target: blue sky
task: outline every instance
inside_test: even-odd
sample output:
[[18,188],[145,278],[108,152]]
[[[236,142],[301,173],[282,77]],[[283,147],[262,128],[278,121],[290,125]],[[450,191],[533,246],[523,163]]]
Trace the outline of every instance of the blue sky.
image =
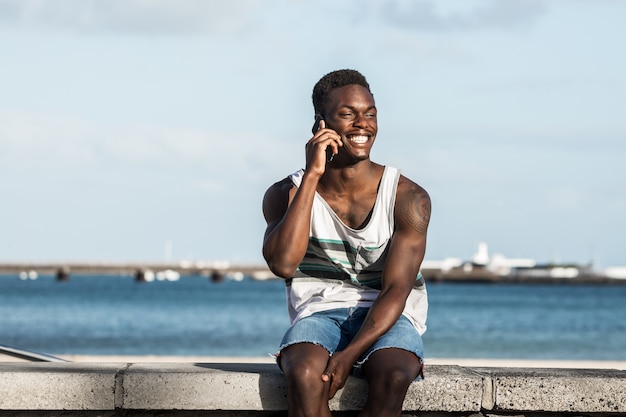
[[470,258],[480,242],[487,242],[491,252],[545,262],[593,262],[600,267],[626,265],[626,116],[625,2],[606,0],[311,1],[95,0],[0,0],[0,260],[226,260],[236,262],[262,262],[260,249],[264,225],[259,203],[267,186],[302,166],[313,117],[310,95],[313,84],[324,74],[338,68],[356,68],[368,77],[379,109],[379,134],[371,159],[398,168],[429,191],[434,204],[426,259]]

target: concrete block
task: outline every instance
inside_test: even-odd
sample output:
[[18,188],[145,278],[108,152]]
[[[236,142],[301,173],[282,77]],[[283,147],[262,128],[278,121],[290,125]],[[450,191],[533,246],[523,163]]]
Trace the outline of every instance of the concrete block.
[[[209,364],[153,363],[153,364],[132,364],[123,375],[122,400],[117,403],[118,408],[130,410],[233,410],[282,411],[287,409],[287,394],[285,378],[275,364]],[[408,411],[480,411],[483,392],[483,378],[474,372],[457,366],[434,366],[426,368],[428,372],[426,380],[411,384],[404,403],[404,409]],[[365,379],[350,377],[343,389],[339,391],[329,404],[332,411],[350,411],[362,409],[366,401],[368,389]]]
[[[481,407],[481,402],[483,391],[483,379],[480,375],[458,366],[427,366],[425,371],[426,379],[414,382],[409,388],[403,404],[403,411],[407,412],[424,411],[453,412],[458,411],[479,411]],[[339,391],[329,404],[332,411],[348,411],[361,410],[366,404],[368,389],[365,379],[350,377],[343,389]]]
[[425,367],[425,377],[424,381],[414,382],[409,388],[403,406],[403,410],[410,411],[435,411],[446,412],[469,411],[480,411],[482,402],[484,381],[482,376],[466,368],[455,366],[434,365]]
[[363,378],[349,377],[344,387],[336,393],[333,399],[329,400],[329,406],[332,411],[348,411],[361,410],[364,406],[367,399],[368,387],[366,382]]
[[170,410],[175,409],[192,410],[286,410],[286,387],[284,378],[275,364],[201,364],[163,363],[141,364],[137,363],[130,366],[124,375],[122,387],[122,403],[117,406],[128,410]]
[[[9,362],[0,364],[0,415],[23,413],[46,416],[75,412],[67,415],[170,415],[201,415],[206,411],[218,416],[282,414],[287,408],[286,381],[275,363],[227,363],[30,363]],[[461,367],[452,365],[426,366],[426,379],[411,384],[403,406],[404,415],[491,415],[626,415],[626,371],[599,369],[570,369]],[[352,377],[330,402],[331,410],[348,413],[363,409],[368,391],[366,380]]]
[[113,410],[115,406],[115,389],[117,373],[127,365],[119,363],[97,364],[73,363],[32,363],[8,362],[0,364],[0,410]]
[[511,411],[538,411],[567,413],[626,413],[626,372],[617,370],[593,369],[549,369],[537,368],[533,369],[513,368],[470,368],[492,379],[494,390],[494,405],[491,409]]

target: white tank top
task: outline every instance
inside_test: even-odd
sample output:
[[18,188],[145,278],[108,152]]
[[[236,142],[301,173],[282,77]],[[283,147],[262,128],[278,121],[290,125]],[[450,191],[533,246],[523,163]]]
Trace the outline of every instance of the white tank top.
[[[385,167],[371,216],[366,226],[361,229],[353,229],[345,225],[322,197],[316,191],[312,209],[309,244],[306,253],[293,278],[286,280],[286,291],[290,318],[292,323],[315,312],[337,308],[354,307],[370,307],[379,294],[381,287],[382,273],[394,228],[394,210],[397,186],[400,174],[396,168]],[[420,272],[408,298],[403,313],[421,335],[425,332],[428,304],[425,284]],[[298,188],[301,183],[304,171],[300,170],[288,177]]]

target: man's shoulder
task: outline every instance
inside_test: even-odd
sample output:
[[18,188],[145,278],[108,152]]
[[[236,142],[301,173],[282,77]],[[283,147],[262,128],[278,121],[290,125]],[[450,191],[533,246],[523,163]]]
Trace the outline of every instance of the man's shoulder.
[[403,175],[400,175],[398,182],[397,197],[403,197],[418,196],[422,198],[426,197],[430,199],[428,192],[421,186],[417,183]]
[[289,195],[291,190],[294,185],[288,177],[286,177],[270,186],[266,191],[263,198],[262,207],[265,217],[268,222],[272,219],[276,219],[282,217],[289,204],[290,197]]
[[398,226],[404,230],[416,231],[425,237],[430,219],[431,211],[431,202],[430,197],[425,189],[415,182],[401,175],[398,185],[394,215]]
[[274,183],[267,189],[266,194],[274,194],[276,193],[281,194],[289,191],[295,186],[289,177],[286,177]]

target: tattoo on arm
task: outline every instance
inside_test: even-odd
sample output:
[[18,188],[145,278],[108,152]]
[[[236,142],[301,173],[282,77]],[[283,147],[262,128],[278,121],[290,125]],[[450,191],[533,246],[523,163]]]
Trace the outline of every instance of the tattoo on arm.
[[423,190],[413,188],[410,193],[402,200],[399,213],[403,220],[413,227],[417,231],[422,234],[426,234],[427,228],[430,220],[431,208],[431,203],[428,194]]

